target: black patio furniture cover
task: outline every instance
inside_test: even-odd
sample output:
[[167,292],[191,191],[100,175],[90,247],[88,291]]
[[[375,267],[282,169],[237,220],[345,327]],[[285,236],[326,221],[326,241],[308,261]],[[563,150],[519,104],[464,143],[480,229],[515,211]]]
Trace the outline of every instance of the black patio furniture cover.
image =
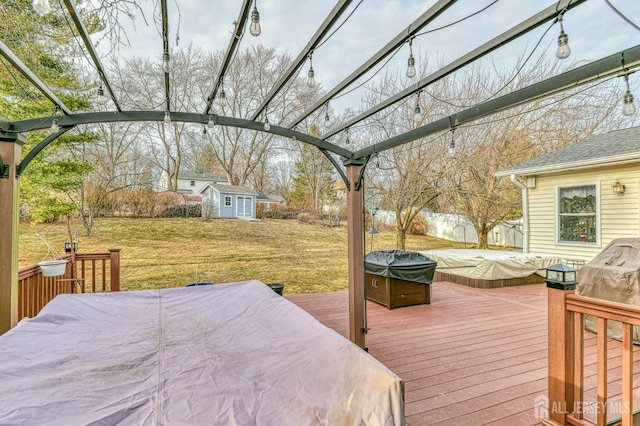
[[384,250],[382,251],[372,251],[365,256],[365,272],[371,274],[408,281],[416,282],[431,285],[437,264],[437,262],[419,253],[415,252],[399,250]]

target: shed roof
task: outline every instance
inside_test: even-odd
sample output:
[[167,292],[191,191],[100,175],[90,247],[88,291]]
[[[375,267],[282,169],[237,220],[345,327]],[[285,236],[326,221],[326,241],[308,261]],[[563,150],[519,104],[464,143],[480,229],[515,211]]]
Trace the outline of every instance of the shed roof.
[[557,171],[579,169],[613,164],[626,163],[640,160],[640,127],[633,127],[628,129],[618,130],[596,135],[540,156],[507,169],[501,170],[496,173],[497,176],[544,174]]
[[180,171],[178,175],[178,179],[202,180],[219,182],[221,181],[228,182],[227,176],[223,174],[216,174],[208,172],[186,171]]
[[240,186],[233,185],[217,184],[208,184],[199,192],[201,193],[206,192],[207,188],[211,188],[219,193],[230,194],[244,195],[257,196],[258,194],[257,192],[249,188]]

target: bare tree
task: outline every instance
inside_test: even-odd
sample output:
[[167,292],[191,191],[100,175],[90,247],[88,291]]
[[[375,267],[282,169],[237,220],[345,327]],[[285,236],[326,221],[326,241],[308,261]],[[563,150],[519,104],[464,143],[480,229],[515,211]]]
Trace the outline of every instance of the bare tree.
[[[218,94],[218,99],[214,104],[214,112],[218,114],[239,117],[250,117],[277,79],[289,67],[291,60],[290,56],[277,54],[275,49],[259,45],[239,52],[229,71],[224,77],[223,83],[225,98]],[[258,167],[266,167],[266,159],[276,139],[272,134],[237,128],[219,126],[208,132],[209,142],[214,149],[217,160],[231,182],[237,176],[240,185],[245,185],[253,174],[258,172]],[[311,101],[318,88],[308,88],[301,79],[293,79],[268,106],[262,120],[268,118],[271,124],[280,124]],[[217,53],[208,60],[212,65],[219,61],[222,53]]]

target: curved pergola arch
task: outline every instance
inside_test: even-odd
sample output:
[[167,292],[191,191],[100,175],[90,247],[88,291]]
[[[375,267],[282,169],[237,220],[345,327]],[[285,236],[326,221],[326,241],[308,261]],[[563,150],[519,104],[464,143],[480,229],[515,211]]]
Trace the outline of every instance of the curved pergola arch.
[[[84,125],[114,122],[164,122],[165,113],[158,111],[113,111],[111,112],[94,112],[42,117],[6,123],[8,128],[3,133],[12,133],[17,134],[50,128],[54,119],[58,121],[59,132],[49,135],[28,153],[18,166],[16,172],[18,176],[24,171],[31,161],[51,143],[60,136],[79,125]],[[347,178],[329,153],[335,154],[346,160],[353,159],[353,152],[323,139],[295,130],[271,124],[269,131],[265,130],[263,122],[218,115],[183,112],[171,112],[171,120],[177,122],[198,124],[204,126],[208,125],[210,116],[213,120],[214,125],[234,127],[268,133],[300,141],[314,146],[321,150],[330,160],[344,179]]]

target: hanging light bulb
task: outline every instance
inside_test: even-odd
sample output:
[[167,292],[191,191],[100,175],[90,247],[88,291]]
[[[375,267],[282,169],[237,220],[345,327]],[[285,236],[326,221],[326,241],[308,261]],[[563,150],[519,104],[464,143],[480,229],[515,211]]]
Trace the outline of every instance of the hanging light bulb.
[[324,120],[326,125],[328,125],[330,121],[330,118],[328,110],[328,100],[325,105],[325,113]]
[[420,105],[416,104],[416,106],[414,110],[414,121],[417,123],[415,124],[419,123],[422,117],[422,113]]
[[628,74],[625,73],[624,78],[625,76],[626,87],[627,89],[624,97],[623,102],[622,112],[624,116],[630,116],[636,114],[636,109],[634,105],[634,97],[630,90],[628,79]]
[[51,9],[49,2],[49,0],[33,0],[32,4],[33,8],[39,15],[43,16],[49,13],[50,13]]
[[164,52],[166,53],[163,53],[163,62],[162,67],[163,71],[165,74],[170,72],[170,57],[168,52]]
[[564,11],[559,14],[558,19],[560,26],[561,30],[558,39],[558,45],[556,53],[557,58],[564,59],[570,56],[571,50],[568,44],[568,37],[563,28],[563,17]]
[[350,140],[348,127],[345,132],[346,134],[346,139],[345,144],[348,145],[350,144]]
[[315,78],[315,74],[312,66],[309,68],[307,82],[307,86],[313,88],[316,84]]
[[409,39],[408,44],[409,42],[410,54],[408,60],[408,66],[406,71],[406,75],[408,78],[412,78],[416,76],[415,60],[412,53],[412,39]]
[[58,119],[53,118],[52,123],[50,128],[50,132],[51,134],[58,133],[60,129],[59,127],[59,123]]
[[214,127],[214,123],[213,116],[211,115],[209,115],[207,126],[210,128],[212,128]]
[[451,141],[449,145],[448,150],[449,155],[454,155],[456,150],[456,146],[454,136],[455,128],[452,127],[451,130]]
[[97,91],[97,101],[98,105],[103,106],[106,104],[107,100],[103,87],[102,83],[100,83],[100,85]]
[[265,131],[269,131],[271,127],[269,121],[268,117],[266,117],[264,123],[264,129]]
[[420,90],[417,94],[416,105],[414,111],[414,120],[417,125],[421,120],[422,118],[422,112],[419,101],[419,100],[421,92]]
[[316,83],[315,78],[315,74],[313,69],[312,60],[312,56],[313,52],[310,52],[308,58],[309,56],[310,67],[308,73],[307,82],[307,86],[312,88],[315,87]]
[[202,136],[202,138],[206,140],[207,138],[207,128],[205,127],[203,127]]
[[260,19],[260,15],[257,9],[256,3],[254,0],[254,7],[251,16],[250,33],[251,35],[256,37],[260,35],[261,33]]
[[221,103],[223,102],[226,97],[226,95],[224,87],[224,81],[222,77],[221,79],[221,89],[219,98]]
[[167,110],[164,115],[164,123],[171,123],[171,117],[170,112],[171,111]]

